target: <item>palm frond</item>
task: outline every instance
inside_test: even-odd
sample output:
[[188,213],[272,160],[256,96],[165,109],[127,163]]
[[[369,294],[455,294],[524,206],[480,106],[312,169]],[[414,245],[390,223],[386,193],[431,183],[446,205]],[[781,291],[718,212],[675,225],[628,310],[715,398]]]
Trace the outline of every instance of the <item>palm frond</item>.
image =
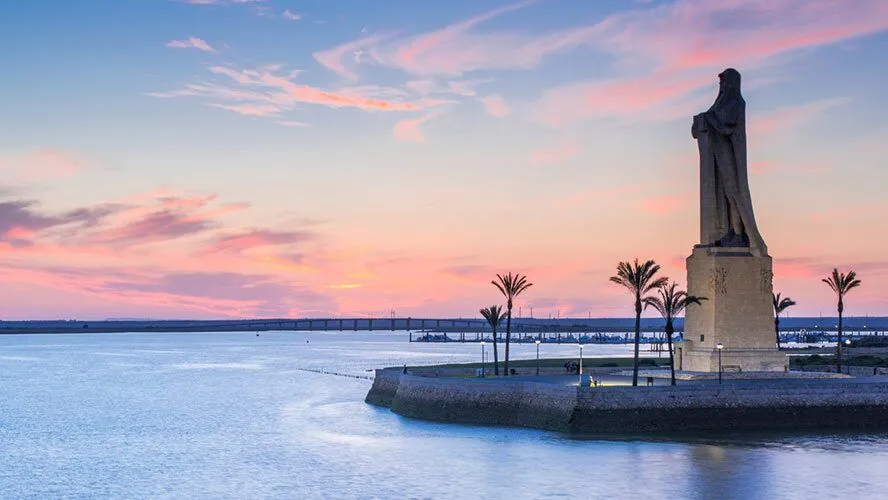
[[821,280],[825,283],[837,294],[840,299],[851,290],[861,285],[861,280],[857,279],[855,270],[849,271],[847,275],[844,273],[840,273],[837,268],[834,268],[830,276]]
[[643,294],[646,294],[651,291],[661,288],[667,284],[669,280],[667,277],[661,277],[647,284],[647,285],[644,289]]
[[651,307],[658,311],[665,320],[669,321],[678,316],[691,304],[699,304],[708,298],[688,295],[686,291],[679,289],[679,284],[665,279],[664,285],[657,289],[658,296],[645,297],[643,300],[645,308]]
[[512,300],[533,285],[533,283],[528,283],[525,275],[509,273],[503,275],[497,274],[497,280],[491,282],[508,300]]
[[491,327],[491,328],[496,329],[506,317],[506,313],[502,310],[502,306],[498,305],[493,305],[489,307],[480,309],[480,313]]
[[789,297],[782,297],[780,293],[772,294],[773,304],[775,312],[778,315],[790,307],[798,304]]
[[638,297],[646,295],[650,292],[663,287],[668,282],[668,278],[661,277],[655,279],[655,275],[660,271],[661,267],[652,260],[641,263],[636,258],[633,263],[627,262],[618,262],[616,275],[609,278],[611,282],[622,286]]
[[650,307],[658,311],[663,317],[667,317],[667,309],[665,304],[661,297],[645,297],[643,300],[645,310]]

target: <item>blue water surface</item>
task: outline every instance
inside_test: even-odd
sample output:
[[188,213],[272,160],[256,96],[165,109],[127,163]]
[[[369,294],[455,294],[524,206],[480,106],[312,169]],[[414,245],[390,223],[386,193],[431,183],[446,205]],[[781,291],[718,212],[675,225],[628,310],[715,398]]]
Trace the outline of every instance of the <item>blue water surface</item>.
[[[749,434],[655,438],[577,439],[551,432],[431,423],[406,419],[362,402],[371,381],[305,371],[318,370],[363,376],[376,367],[479,360],[477,344],[410,344],[405,334],[373,332],[325,333],[263,332],[258,337],[253,333],[87,334],[0,336],[0,498],[397,498],[698,498],[702,499],[759,498],[880,498],[888,488],[888,438],[884,435],[824,434]],[[628,355],[628,346],[586,346],[586,355]],[[576,346],[543,345],[543,356],[575,356]],[[515,358],[533,358],[534,345],[513,346]]]

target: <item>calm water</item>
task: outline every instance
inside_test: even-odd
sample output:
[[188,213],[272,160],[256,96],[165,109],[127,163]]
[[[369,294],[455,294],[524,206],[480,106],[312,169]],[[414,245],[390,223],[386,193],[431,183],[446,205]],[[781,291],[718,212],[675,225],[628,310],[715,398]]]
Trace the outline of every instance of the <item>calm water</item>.
[[[405,335],[374,333],[266,333],[182,334],[33,335],[0,337],[0,498],[640,498],[835,498],[881,498],[888,487],[888,436],[806,435],[750,435],[661,439],[581,440],[543,431],[459,426],[407,420],[363,403],[370,381],[302,371],[315,368],[366,376],[365,369],[389,365],[478,360],[478,345],[407,344]],[[573,355],[577,350],[568,346],[543,346],[544,355]],[[600,346],[598,354],[628,354],[624,346]],[[516,357],[534,357],[533,346],[516,346]]]

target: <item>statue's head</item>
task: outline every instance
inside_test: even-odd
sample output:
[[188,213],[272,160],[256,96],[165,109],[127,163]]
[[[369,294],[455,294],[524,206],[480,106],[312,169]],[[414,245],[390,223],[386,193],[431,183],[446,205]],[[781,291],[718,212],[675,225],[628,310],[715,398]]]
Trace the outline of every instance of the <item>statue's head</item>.
[[719,74],[720,86],[720,91],[730,93],[740,93],[741,85],[741,75],[736,69],[728,68]]

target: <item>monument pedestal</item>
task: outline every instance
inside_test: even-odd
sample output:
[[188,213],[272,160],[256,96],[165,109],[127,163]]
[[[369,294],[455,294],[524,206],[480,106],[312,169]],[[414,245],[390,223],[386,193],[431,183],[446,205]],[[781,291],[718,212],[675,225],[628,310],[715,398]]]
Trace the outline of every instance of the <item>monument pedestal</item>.
[[686,260],[688,279],[688,294],[708,298],[699,305],[691,305],[685,310],[684,339],[677,350],[679,357],[676,361],[677,368],[684,371],[719,372],[719,353],[716,345],[722,344],[721,361],[722,371],[788,371],[788,358],[777,349],[774,328],[772,289],[772,259],[768,256],[754,256],[748,247],[717,247],[697,246]]

